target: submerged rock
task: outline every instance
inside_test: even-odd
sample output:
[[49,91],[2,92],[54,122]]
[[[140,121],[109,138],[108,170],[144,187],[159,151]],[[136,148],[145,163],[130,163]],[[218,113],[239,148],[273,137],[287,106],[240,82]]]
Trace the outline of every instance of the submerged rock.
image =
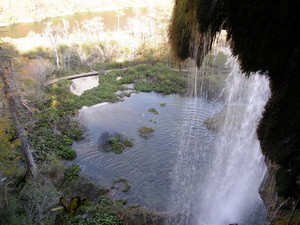
[[220,131],[221,127],[222,128],[226,118],[227,118],[227,115],[230,114],[235,115],[237,120],[242,114],[244,106],[242,105],[228,105],[224,107],[221,112],[218,113],[213,116],[212,117],[205,120],[204,123],[208,129],[215,131]]

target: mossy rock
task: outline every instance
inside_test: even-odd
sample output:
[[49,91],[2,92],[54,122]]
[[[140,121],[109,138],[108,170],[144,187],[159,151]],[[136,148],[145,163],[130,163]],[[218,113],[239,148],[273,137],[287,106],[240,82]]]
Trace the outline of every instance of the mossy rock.
[[119,199],[114,202],[121,204],[122,205],[126,205],[127,201],[126,199]]
[[157,124],[155,123],[158,123],[158,121],[151,119],[150,118],[149,122]]
[[111,147],[112,148],[107,150],[110,151],[111,151],[117,154],[120,154],[125,148],[125,147],[121,141],[120,143],[120,140],[115,137],[113,137],[109,139],[109,143]]
[[129,147],[133,147],[134,146],[134,142],[133,139],[124,139],[122,142],[124,146]]
[[98,139],[98,148],[103,150],[107,152],[113,152],[117,154],[118,154],[122,153],[125,148],[128,147],[132,147],[134,144],[133,139],[129,139],[127,138],[121,133],[116,132],[112,133],[107,132],[103,132],[99,138]]
[[233,115],[238,121],[238,118],[242,116],[242,112],[244,108],[244,106],[230,106],[228,105],[224,107],[222,111],[218,113],[204,121],[205,126],[206,124],[207,129],[215,131],[220,131],[221,128],[228,115]]
[[162,107],[166,106],[166,103],[160,103],[161,108]]
[[149,108],[148,111],[154,113],[156,115],[160,113],[154,108]]
[[143,127],[140,127],[138,131],[140,136],[147,139],[155,130],[154,128],[145,126],[141,126]]

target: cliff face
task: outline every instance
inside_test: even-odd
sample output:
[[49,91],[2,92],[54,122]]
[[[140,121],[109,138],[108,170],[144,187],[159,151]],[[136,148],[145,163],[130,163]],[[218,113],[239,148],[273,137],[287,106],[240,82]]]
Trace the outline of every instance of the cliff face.
[[300,13],[300,1],[290,0],[285,1],[237,0],[176,0],[172,21],[169,34],[174,55],[181,61],[189,57],[194,58],[199,66],[217,34],[222,29],[226,29],[233,54],[237,56],[240,62],[242,70],[247,73],[260,71],[266,74],[270,78],[271,96],[266,106],[264,114],[257,131],[263,152],[267,159],[276,166],[274,174],[277,193],[285,198],[289,197],[298,199],[300,195]]

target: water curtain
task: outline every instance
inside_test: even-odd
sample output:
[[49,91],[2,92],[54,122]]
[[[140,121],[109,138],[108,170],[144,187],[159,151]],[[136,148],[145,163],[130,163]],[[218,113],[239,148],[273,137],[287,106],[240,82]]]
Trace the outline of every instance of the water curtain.
[[[190,122],[182,125],[183,133],[180,138],[179,153],[174,169],[172,191],[169,204],[169,209],[178,213],[178,217],[168,222],[184,225],[225,225],[238,223],[239,225],[264,224],[265,216],[264,207],[259,195],[259,187],[266,172],[264,161],[256,135],[256,129],[263,112],[264,106],[269,96],[269,83],[265,76],[257,74],[247,77],[240,70],[238,62],[235,58],[230,57],[227,63],[230,72],[227,78],[225,87],[222,94],[224,103],[223,109],[218,115],[217,131],[213,140],[208,140],[211,144],[197,142],[196,134],[193,130],[198,123],[203,123],[203,121],[197,121],[197,112],[190,108],[186,108],[190,113]],[[194,173],[195,169],[202,172]],[[194,109],[198,108],[194,104]]]

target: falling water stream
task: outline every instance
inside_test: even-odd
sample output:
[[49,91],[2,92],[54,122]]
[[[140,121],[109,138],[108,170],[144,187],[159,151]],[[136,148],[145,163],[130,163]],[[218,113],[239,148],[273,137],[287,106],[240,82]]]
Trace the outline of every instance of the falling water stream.
[[[182,125],[182,134],[180,137],[180,142],[177,162],[174,168],[172,191],[170,196],[169,207],[172,210],[178,210],[183,216],[176,218],[176,221],[168,221],[169,224],[194,225],[226,225],[230,224],[249,225],[260,225],[265,224],[265,209],[258,192],[259,187],[266,171],[266,167],[264,161],[256,135],[256,128],[261,117],[264,106],[269,96],[269,91],[268,80],[263,76],[255,73],[248,78],[240,72],[239,66],[235,59],[231,58],[229,64],[231,71],[227,79],[224,91],[225,102],[222,114],[222,121],[218,128],[217,137],[209,142],[213,142],[208,157],[204,156],[207,143],[199,141],[191,130],[199,124],[195,119],[197,112],[190,109],[186,109],[191,112],[190,121],[186,121]],[[192,175],[197,168],[198,161],[193,159],[200,158],[205,159],[206,166],[201,175],[196,178]],[[194,183],[193,179],[199,179]],[[188,162],[188,168],[185,167]]]

